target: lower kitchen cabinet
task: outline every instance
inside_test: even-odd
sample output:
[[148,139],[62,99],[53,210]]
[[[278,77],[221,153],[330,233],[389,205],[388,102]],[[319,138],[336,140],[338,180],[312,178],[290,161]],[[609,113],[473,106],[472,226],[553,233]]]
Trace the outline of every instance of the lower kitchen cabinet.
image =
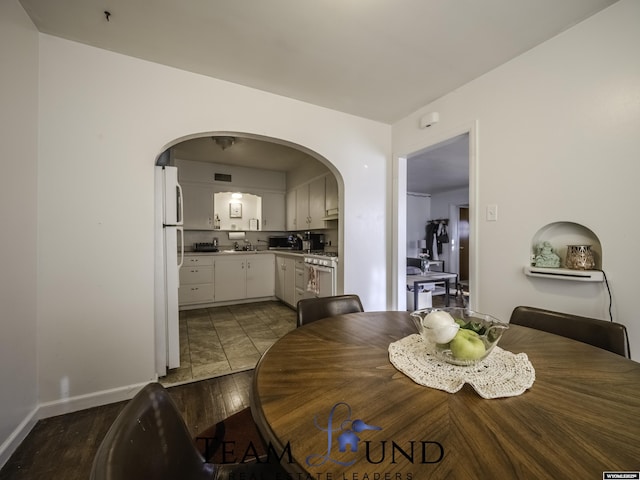
[[215,302],[221,302],[274,296],[275,290],[275,259],[273,254],[251,254],[243,255],[235,254],[227,256],[216,257],[214,266]]
[[276,286],[275,293],[276,297],[293,307],[297,305],[295,292],[296,290],[296,258],[287,256],[282,256],[278,255],[276,258],[276,266],[277,272],[275,280],[276,280]]
[[178,292],[179,305],[186,305],[204,303],[210,303],[214,301],[213,257],[204,255],[195,255],[193,256],[185,256],[183,265],[179,272],[180,284]]

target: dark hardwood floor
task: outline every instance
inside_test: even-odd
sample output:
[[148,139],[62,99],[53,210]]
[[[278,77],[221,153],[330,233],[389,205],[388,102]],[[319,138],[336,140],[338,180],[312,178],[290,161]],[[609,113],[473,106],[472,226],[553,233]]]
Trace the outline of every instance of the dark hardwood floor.
[[[105,434],[126,402],[116,403],[40,420],[16,451],[0,471],[0,480],[88,480],[94,455]],[[215,423],[249,406],[249,400],[253,370],[168,388],[169,392],[178,406],[193,437]]]

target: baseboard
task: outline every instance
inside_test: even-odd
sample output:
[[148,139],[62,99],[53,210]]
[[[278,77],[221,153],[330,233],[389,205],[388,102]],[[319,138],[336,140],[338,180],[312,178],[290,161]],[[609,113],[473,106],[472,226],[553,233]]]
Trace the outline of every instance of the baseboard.
[[106,390],[49,402],[41,403],[38,408],[38,413],[37,418],[41,419],[73,412],[103,405],[131,399],[141,388],[145,386],[148,382]]
[[11,456],[37,423],[38,417],[38,406],[32,410],[10,435],[0,446],[0,469],[4,466]]

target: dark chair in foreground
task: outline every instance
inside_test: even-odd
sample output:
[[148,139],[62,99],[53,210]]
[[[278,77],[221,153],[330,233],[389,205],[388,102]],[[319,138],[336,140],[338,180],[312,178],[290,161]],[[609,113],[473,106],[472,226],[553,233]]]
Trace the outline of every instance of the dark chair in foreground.
[[158,383],[151,383],[146,386],[125,406],[108,431],[100,446],[94,459],[90,480],[132,480],[151,479],[155,480],[198,479],[220,480],[234,478],[269,478],[274,475],[285,475],[280,465],[264,463],[249,463],[216,465],[206,462],[198,450],[175,404],[165,389]]
[[518,306],[513,311],[509,323],[533,328],[576,340],[613,352],[630,359],[629,343],[626,328],[623,324],[563,313],[525,306]]
[[362,304],[358,295],[352,294],[348,295],[343,295],[326,297],[303,299],[297,302],[297,327],[301,326],[323,318],[349,313],[364,312]]

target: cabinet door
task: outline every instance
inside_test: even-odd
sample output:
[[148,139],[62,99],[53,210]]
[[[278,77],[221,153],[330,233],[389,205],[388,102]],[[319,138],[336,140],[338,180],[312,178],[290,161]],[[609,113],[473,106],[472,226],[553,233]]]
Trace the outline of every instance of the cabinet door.
[[294,307],[297,305],[295,291],[296,293],[296,260],[290,257],[286,257],[285,259],[284,302]]
[[184,305],[202,303],[209,303],[214,301],[214,287],[212,283],[206,283],[202,284],[181,284],[178,290],[179,305]]
[[314,181],[309,184],[309,228],[325,228],[325,224],[323,219],[326,215],[325,204],[325,176]]
[[214,279],[215,301],[217,302],[242,299],[246,298],[246,273],[245,260],[246,256],[235,256],[231,255],[215,259],[214,270]]
[[285,260],[286,257],[282,256],[275,256],[275,295],[279,300],[284,300],[285,284],[285,267],[286,269]]
[[264,231],[282,231],[286,229],[285,222],[285,197],[284,193],[262,193],[262,224],[259,228]]
[[296,190],[289,190],[286,195],[286,230],[297,230],[296,219]]
[[296,188],[296,208],[295,225],[297,230],[301,230],[308,229],[310,220],[309,215],[309,184]]
[[325,179],[325,208],[327,216],[332,215],[337,215],[339,211],[338,186],[337,181],[333,174],[329,174]]
[[273,297],[275,290],[275,262],[274,255],[270,254],[254,254],[246,257],[246,298]]
[[185,183],[181,185],[183,193],[184,229],[212,230],[213,226],[214,192],[210,186]]

